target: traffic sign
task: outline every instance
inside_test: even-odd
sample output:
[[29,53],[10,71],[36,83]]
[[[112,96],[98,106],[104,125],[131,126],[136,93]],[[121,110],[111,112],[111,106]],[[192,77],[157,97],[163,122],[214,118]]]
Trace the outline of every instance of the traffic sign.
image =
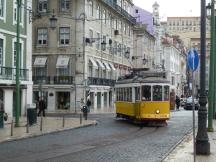
[[191,48],[188,53],[187,61],[189,68],[193,71],[195,71],[197,69],[199,62],[199,58],[198,53],[195,49]]

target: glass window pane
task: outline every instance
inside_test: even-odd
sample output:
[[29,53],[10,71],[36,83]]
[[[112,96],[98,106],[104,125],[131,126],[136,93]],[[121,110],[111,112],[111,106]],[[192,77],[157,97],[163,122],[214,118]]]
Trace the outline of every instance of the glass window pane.
[[145,101],[151,101],[151,86],[142,86],[142,100]]
[[164,101],[168,101],[169,99],[169,86],[164,86]]
[[153,101],[162,101],[162,86],[156,85],[154,86],[153,87]]

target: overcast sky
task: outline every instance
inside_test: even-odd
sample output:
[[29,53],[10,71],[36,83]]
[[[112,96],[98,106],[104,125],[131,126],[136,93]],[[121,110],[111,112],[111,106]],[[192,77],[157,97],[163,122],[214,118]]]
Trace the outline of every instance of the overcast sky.
[[[153,5],[155,1],[160,5],[159,12],[160,16],[162,20],[166,20],[166,17],[181,16],[200,16],[200,6],[201,0],[137,0],[133,0],[134,4],[152,13],[152,5]],[[207,4],[209,1],[210,0],[206,0]]]

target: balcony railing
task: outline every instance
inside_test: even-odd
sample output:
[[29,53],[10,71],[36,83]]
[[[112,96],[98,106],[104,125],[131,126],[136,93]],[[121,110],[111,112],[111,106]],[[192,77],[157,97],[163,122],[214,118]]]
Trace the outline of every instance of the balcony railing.
[[115,3],[111,0],[102,0],[102,1],[113,9],[115,10],[122,15],[128,20],[132,23],[135,24],[136,24],[136,18],[135,18],[132,16],[125,10],[120,6]]
[[34,84],[50,84],[50,77],[48,76],[33,76],[33,80],[32,78]]
[[73,84],[73,76],[33,76],[33,80],[34,84]]
[[110,79],[98,78],[92,77],[88,77],[89,83],[89,85],[99,85],[110,86],[114,86],[115,82],[115,80]]
[[73,84],[73,76],[54,76],[54,84]]
[[[7,80],[16,80],[16,68],[6,67],[2,67],[1,65],[0,70],[0,79]],[[29,79],[29,70],[27,69],[20,69],[19,72],[20,80],[23,81],[28,81]]]

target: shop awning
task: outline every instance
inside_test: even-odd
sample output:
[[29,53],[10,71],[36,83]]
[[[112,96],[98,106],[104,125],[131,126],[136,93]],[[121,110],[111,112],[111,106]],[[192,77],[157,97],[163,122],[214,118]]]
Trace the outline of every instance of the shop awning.
[[114,63],[110,63],[109,61],[109,64],[112,70],[115,71],[116,69],[113,64]]
[[46,66],[47,57],[36,57],[34,62],[34,66],[37,67],[42,67]]
[[104,70],[106,69],[102,62],[98,59],[96,59],[96,60],[101,68]]
[[91,62],[93,66],[93,68],[98,69],[98,66],[94,59],[90,57],[89,59]]
[[67,68],[68,67],[69,59],[71,59],[67,56],[59,56],[57,60],[56,67],[57,68]]
[[106,61],[103,61],[103,62],[105,66],[107,71],[111,71],[111,69],[109,65]]

